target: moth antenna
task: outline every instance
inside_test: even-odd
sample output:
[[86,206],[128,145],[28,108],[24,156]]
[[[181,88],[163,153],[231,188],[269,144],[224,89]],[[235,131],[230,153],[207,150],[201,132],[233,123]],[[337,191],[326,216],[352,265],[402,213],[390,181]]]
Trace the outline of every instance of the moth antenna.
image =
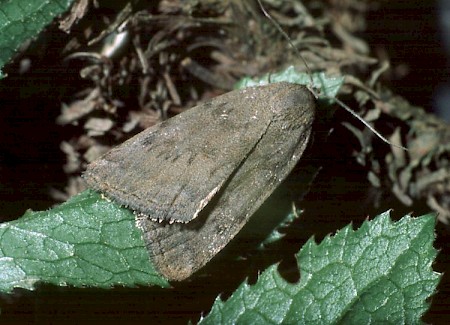
[[336,101],[338,104],[353,116],[361,122],[371,131],[380,139],[384,142],[394,147],[402,149],[406,151],[408,151],[408,149],[407,148],[400,145],[393,144],[382,135],[373,127],[353,110],[340,100],[337,98],[332,98],[332,100]]
[[[318,100],[319,94],[314,91],[314,84],[311,71],[306,61],[290,38],[278,22],[267,12],[262,4],[261,0],[257,0],[260,7],[265,16],[273,23],[278,30],[289,43],[294,50],[296,54],[300,57],[304,64],[308,74],[310,81],[310,87],[307,87]],[[329,99],[337,103],[348,112],[356,118],[361,122],[380,139],[384,142],[394,147],[402,149],[408,152],[407,148],[400,145],[393,144],[382,135],[373,127],[353,110],[336,97],[334,98],[326,96]]]
[[310,81],[310,85],[311,89],[307,88],[313,93],[317,100],[318,96],[313,90],[314,82],[313,83],[312,73],[306,61],[297,48],[293,43],[291,39],[283,29],[279,23],[267,12],[261,2],[261,0],[257,0],[260,7],[265,16],[273,23],[278,30],[289,43],[294,50],[296,54],[300,57],[307,71]]

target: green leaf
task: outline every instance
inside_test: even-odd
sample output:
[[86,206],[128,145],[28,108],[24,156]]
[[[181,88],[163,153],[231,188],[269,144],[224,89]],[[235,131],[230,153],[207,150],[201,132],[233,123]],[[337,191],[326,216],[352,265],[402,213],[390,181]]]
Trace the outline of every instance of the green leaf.
[[335,98],[344,81],[344,77],[332,77],[326,76],[324,72],[313,73],[310,78],[310,75],[302,72],[298,72],[293,66],[290,66],[283,71],[267,74],[258,79],[244,78],[236,84],[235,88],[238,89],[247,87],[265,85],[271,83],[281,82],[285,81],[286,82],[295,83],[307,86],[311,86],[311,77],[313,81],[312,87],[320,90],[319,99],[329,100],[329,98]]
[[[10,60],[21,45],[26,41],[39,34],[39,32],[55,18],[69,8],[73,0],[13,0],[9,1],[0,1],[0,69]],[[0,78],[5,76],[0,70]]]
[[168,286],[168,282],[158,274],[150,263],[150,258],[143,239],[141,230],[136,227],[135,217],[131,211],[104,199],[94,191],[85,191],[52,210],[41,212],[26,212],[24,216],[17,220],[0,224],[0,291],[7,293],[18,287],[32,290],[38,281],[59,285],[110,287],[116,285],[128,286],[149,285]]
[[276,266],[272,266],[262,274],[255,285],[242,284],[225,303],[218,297],[209,315],[201,320],[200,324],[244,324],[248,323],[261,324],[418,324],[422,315],[428,308],[426,301],[436,290],[440,275],[432,271],[431,266],[437,251],[433,248],[435,216],[430,214],[417,218],[407,216],[396,222],[391,222],[388,211],[373,220],[364,222],[360,229],[354,232],[349,225],[338,232],[335,236],[325,238],[319,246],[312,240],[308,241],[297,256],[301,279],[297,284],[287,283],[278,273]]
[[287,214],[271,232],[260,244],[258,248],[262,250],[263,249],[267,246],[276,242],[282,239],[285,235],[283,231],[283,229],[285,229],[291,225],[299,216],[302,212],[302,210],[297,209],[293,206],[293,211]]

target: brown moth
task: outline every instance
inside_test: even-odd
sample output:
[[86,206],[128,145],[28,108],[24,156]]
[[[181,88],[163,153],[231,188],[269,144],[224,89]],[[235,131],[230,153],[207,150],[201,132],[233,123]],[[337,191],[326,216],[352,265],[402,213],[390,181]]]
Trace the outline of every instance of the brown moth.
[[202,267],[229,243],[246,223],[252,215],[286,177],[300,159],[308,142],[315,111],[315,98],[305,86],[283,82],[257,87],[252,87],[230,92],[192,108],[170,119],[143,131],[109,152],[88,166],[84,177],[89,186],[138,213],[138,224],[143,230],[146,243],[153,262],[160,273],[170,280],[183,280]]

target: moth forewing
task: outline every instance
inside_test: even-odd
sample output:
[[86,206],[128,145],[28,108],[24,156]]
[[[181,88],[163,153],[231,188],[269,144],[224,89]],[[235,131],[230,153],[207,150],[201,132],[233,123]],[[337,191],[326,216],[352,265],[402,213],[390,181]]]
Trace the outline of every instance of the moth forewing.
[[133,137],[88,166],[84,176],[89,186],[104,193],[119,203],[147,216],[153,220],[174,222],[189,222],[198,215],[199,208],[203,208],[253,149],[254,145],[266,131],[271,121],[271,113],[269,109],[261,109],[270,90],[263,87],[262,89],[252,88],[230,92],[186,111],[164,122],[149,128]]
[[224,247],[241,229],[253,214],[291,171],[302,155],[309,139],[315,109],[314,98],[304,86],[282,83],[261,87],[257,95],[265,98],[264,106],[258,106],[259,98],[251,107],[241,107],[248,110],[271,110],[272,116],[269,125],[265,131],[253,145],[252,149],[226,181],[226,182],[197,218],[187,224],[178,224],[156,223],[146,219],[140,219],[140,225],[144,230],[148,249],[158,270],[170,280],[183,280],[202,267]]
[[302,155],[309,139],[315,108],[313,95],[303,86],[286,82],[248,88],[228,93],[191,109],[165,122],[145,130],[111,151],[89,166],[84,176],[89,185],[138,213],[138,224],[143,230],[149,252],[155,265],[163,275],[172,280],[182,280],[203,266],[223,248],[239,231],[259,207],[290,172]]

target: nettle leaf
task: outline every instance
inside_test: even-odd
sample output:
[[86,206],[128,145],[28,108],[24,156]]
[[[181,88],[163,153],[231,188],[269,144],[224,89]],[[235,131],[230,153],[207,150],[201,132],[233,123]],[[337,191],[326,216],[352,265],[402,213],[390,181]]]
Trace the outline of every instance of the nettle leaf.
[[128,286],[149,285],[168,286],[168,282],[156,272],[151,264],[140,229],[136,227],[134,214],[130,211],[104,199],[98,194],[92,191],[85,191],[52,210],[41,212],[26,212],[24,216],[17,220],[0,224],[0,291],[7,293],[18,287],[32,290],[37,282],[45,282],[57,285],[92,286],[107,288],[116,285]]
[[303,211],[297,209],[295,210],[294,210],[290,213],[286,215],[272,231],[260,244],[258,249],[264,249],[265,247],[278,241],[285,237],[285,233],[284,233],[283,229],[288,228],[295,220],[299,218],[299,216],[302,212]]
[[283,82],[283,81],[307,86],[311,86],[311,78],[313,83],[312,87],[320,90],[319,99],[324,99],[328,100],[336,97],[338,92],[344,81],[344,77],[340,76],[336,77],[327,76],[324,72],[316,72],[309,75],[309,74],[297,71],[294,66],[290,66],[281,71],[267,74],[258,79],[244,78],[236,84],[235,88],[238,89],[248,87],[265,85],[270,83]]
[[[10,1],[0,1],[0,69],[9,61],[20,46],[26,41],[38,35],[40,31],[56,17],[67,10],[70,6],[73,0],[14,0]],[[0,70],[0,79],[5,76]]]
[[436,290],[440,275],[432,270],[431,266],[437,251],[433,248],[435,216],[431,214],[416,218],[406,216],[397,222],[392,222],[388,211],[371,220],[364,222],[360,229],[353,231],[350,225],[337,232],[335,236],[325,238],[320,244],[316,244],[313,239],[309,240],[300,251],[297,256],[301,279],[297,284],[287,283],[278,272],[275,265],[264,271],[254,285],[242,284],[225,303],[218,297],[209,315],[201,320],[200,324],[243,324],[247,323],[264,324],[417,324],[429,305],[426,301]]

